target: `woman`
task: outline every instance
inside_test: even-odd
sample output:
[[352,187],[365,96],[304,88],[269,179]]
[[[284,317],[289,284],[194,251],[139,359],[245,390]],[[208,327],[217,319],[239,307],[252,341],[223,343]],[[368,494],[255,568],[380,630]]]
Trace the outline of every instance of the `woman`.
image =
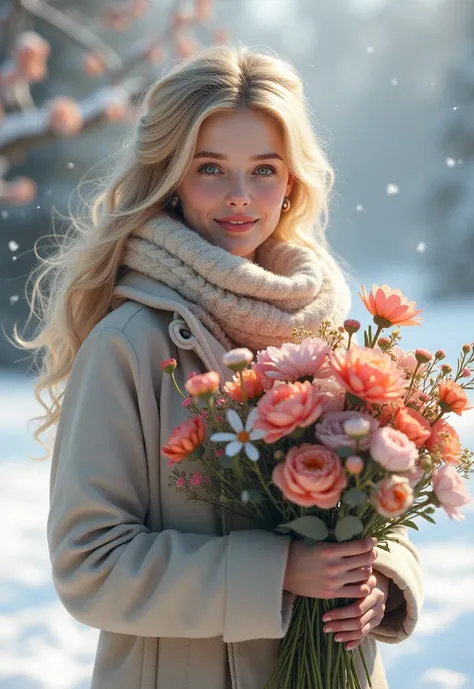
[[311,128],[301,80],[294,67],[272,55],[257,54],[244,47],[215,46],[202,50],[173,68],[149,90],[122,167],[94,203],[89,224],[78,225],[50,266],[41,272],[36,287],[48,280],[49,291],[38,336],[23,347],[45,351],[38,391],[49,389],[53,400],[38,434],[58,423],[52,459],[50,506],[47,533],[55,587],[64,606],[78,621],[101,630],[91,689],[262,689],[272,671],[280,639],[288,627],[295,594],[324,598],[354,597],[358,604],[340,610],[330,625],[346,643],[363,646],[375,689],[387,687],[376,641],[399,642],[413,632],[421,600],[418,554],[402,531],[390,554],[365,541],[312,548],[241,523],[222,524],[209,505],[184,503],[168,482],[169,467],[160,452],[172,429],[187,417],[167,375],[161,374],[160,361],[172,357],[178,360],[177,378],[182,388],[192,371],[218,370],[227,381],[233,373],[222,368],[222,353],[238,344],[257,350],[290,340],[294,326],[315,329],[324,317],[341,323],[349,307],[348,285],[325,246],[324,237],[333,172]]

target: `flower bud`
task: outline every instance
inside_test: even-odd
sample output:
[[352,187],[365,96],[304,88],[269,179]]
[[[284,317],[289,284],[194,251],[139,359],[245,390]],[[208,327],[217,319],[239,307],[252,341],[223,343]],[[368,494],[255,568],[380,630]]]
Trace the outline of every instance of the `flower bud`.
[[185,382],[185,390],[193,397],[201,397],[208,398],[215,394],[219,387],[220,379],[219,372],[211,371],[204,374],[194,376]]
[[472,373],[472,372],[469,368],[465,367],[461,372],[461,377],[467,378],[471,377]]
[[452,366],[449,364],[442,364],[440,368],[440,369],[443,374],[443,375],[447,375],[451,373],[452,371]]
[[276,452],[275,450],[274,456],[275,460],[279,461],[283,461],[285,459],[285,455],[283,451],[279,450],[277,450]]
[[234,371],[241,371],[245,369],[252,361],[254,357],[253,353],[247,348],[237,348],[225,353],[222,360],[225,366],[229,368]]
[[384,351],[389,347],[390,343],[390,339],[386,337],[380,337],[377,341],[377,343],[381,350]]
[[361,457],[355,455],[347,458],[345,464],[346,469],[350,475],[358,475],[362,472],[364,467],[364,463]]
[[346,319],[343,324],[343,326],[346,332],[351,335],[354,334],[359,331],[359,330],[361,326],[360,322],[354,319]]
[[435,359],[437,360],[441,360],[445,358],[446,357],[446,353],[444,350],[440,349],[435,353]]
[[432,353],[426,350],[422,349],[416,349],[415,352],[415,357],[419,364],[425,364],[427,363],[433,359],[433,357]]
[[464,344],[462,347],[462,349],[463,353],[468,354],[470,353],[471,349],[471,345],[467,344]]
[[165,373],[170,374],[174,372],[176,370],[177,364],[176,360],[173,358],[169,358],[171,359],[163,360],[160,364],[160,370]]
[[355,440],[363,438],[369,433],[371,425],[369,420],[362,418],[351,418],[343,423],[343,428],[346,435]]

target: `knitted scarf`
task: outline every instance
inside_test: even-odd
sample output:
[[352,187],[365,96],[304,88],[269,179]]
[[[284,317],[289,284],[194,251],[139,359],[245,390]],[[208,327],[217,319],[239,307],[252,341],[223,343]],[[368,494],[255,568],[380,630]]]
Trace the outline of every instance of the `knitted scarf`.
[[255,353],[271,345],[279,346],[285,342],[291,342],[293,329],[299,327],[314,331],[325,318],[339,325],[345,317],[350,305],[350,291],[341,271],[326,249],[319,247],[316,254],[311,249],[292,242],[283,242],[270,237],[257,248],[254,262],[238,256],[210,243],[200,235],[182,222],[167,215],[161,214],[131,233],[126,243],[122,265],[149,276],[174,289],[188,302],[189,308],[226,349],[243,345]]

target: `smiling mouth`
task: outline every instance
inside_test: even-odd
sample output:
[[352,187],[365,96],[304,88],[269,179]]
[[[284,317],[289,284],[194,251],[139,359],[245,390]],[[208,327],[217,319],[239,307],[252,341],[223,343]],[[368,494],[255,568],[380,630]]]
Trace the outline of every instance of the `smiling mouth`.
[[248,231],[258,222],[258,218],[257,220],[251,222],[239,223],[233,223],[216,220],[216,222],[228,232],[231,233],[240,234]]

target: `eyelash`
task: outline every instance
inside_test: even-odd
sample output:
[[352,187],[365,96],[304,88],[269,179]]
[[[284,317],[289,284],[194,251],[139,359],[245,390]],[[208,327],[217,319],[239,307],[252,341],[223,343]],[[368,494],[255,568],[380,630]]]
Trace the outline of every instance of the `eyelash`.
[[[214,176],[214,173],[209,174],[204,172],[204,169],[210,167],[214,167],[218,169],[217,165],[210,163],[206,164],[205,164],[199,168],[197,172],[206,176]],[[258,169],[267,168],[271,170],[273,174],[269,175],[258,175],[256,176],[265,177],[270,177],[277,173],[277,169],[273,166],[269,165],[263,165],[256,168]]]

